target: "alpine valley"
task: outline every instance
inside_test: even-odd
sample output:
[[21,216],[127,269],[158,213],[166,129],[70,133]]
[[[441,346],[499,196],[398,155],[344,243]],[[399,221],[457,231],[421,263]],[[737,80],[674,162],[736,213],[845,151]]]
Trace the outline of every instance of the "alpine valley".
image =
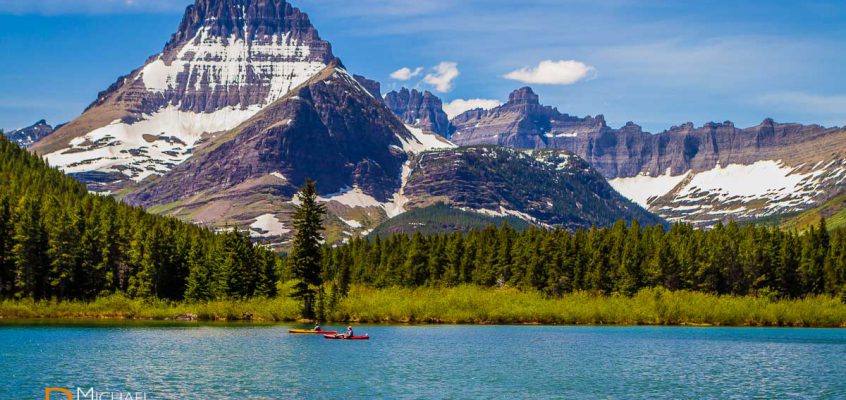
[[[348,71],[304,13],[283,0],[196,0],[163,50],[103,91],[78,118],[53,130],[43,122],[11,135],[97,193],[110,194],[151,211],[215,228],[238,227],[248,230],[256,240],[285,246],[292,230],[291,219],[298,189],[309,177],[316,180],[320,200],[328,206],[327,239],[335,243],[373,232],[426,231],[450,214],[445,229],[463,230],[481,223],[521,223],[570,229],[610,225],[620,219],[644,223],[687,222],[706,227],[718,221],[758,219],[803,211],[832,199],[844,189],[846,129],[776,123],[769,119],[754,127],[739,130],[731,122],[710,123],[696,129],[690,122],[653,135],[631,122],[620,128],[609,127],[602,115],[579,118],[540,104],[539,97],[528,87],[513,91],[507,103],[495,108],[469,110],[449,120],[438,97],[429,92],[403,88],[382,96],[379,83]],[[395,218],[411,210],[426,210]],[[453,221],[473,221],[468,227]]]

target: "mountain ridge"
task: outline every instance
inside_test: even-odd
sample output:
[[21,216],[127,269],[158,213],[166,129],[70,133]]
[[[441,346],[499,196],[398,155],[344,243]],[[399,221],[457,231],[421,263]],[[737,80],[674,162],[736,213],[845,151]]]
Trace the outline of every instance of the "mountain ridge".
[[603,116],[575,117],[539,103],[538,97],[528,86],[512,92],[508,103],[489,110],[469,110],[450,121],[456,129],[451,138],[458,145],[494,144],[520,148],[558,148],[573,152],[586,160],[606,177],[616,189],[631,199],[672,221],[683,221],[705,226],[730,219],[743,220],[784,213],[797,212],[824,201],[845,190],[846,164],[846,129],[824,127],[817,125],[779,124],[768,118],[757,126],[741,129],[730,122],[708,123],[698,128],[688,122],[653,135],[632,122],[616,129],[608,126]]

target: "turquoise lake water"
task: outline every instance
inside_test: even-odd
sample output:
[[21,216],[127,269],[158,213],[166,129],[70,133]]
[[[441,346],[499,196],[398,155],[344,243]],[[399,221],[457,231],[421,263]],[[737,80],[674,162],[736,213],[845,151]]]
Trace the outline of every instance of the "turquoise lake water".
[[369,333],[371,341],[331,341],[315,336],[287,335],[288,325],[202,325],[109,323],[96,325],[0,325],[0,399],[44,399],[44,387],[93,388],[99,392],[147,392],[147,399],[212,398],[254,399],[301,398],[621,398],[846,398],[846,330],[810,329],[632,327],[462,326],[360,326],[355,333]]

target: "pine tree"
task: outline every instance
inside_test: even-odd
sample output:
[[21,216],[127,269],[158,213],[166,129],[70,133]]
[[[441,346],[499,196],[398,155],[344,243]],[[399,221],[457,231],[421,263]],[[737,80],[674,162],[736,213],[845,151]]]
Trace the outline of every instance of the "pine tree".
[[255,259],[260,265],[259,277],[254,295],[260,297],[271,298],[277,296],[278,268],[278,258],[272,253],[257,247],[255,253]]
[[13,296],[14,280],[14,268],[12,254],[13,241],[12,240],[13,233],[12,214],[10,200],[4,193],[0,193],[0,299],[9,298]]
[[293,222],[296,232],[293,243],[291,258],[292,273],[297,282],[294,287],[293,297],[302,301],[304,318],[315,318],[314,306],[318,288],[322,287],[322,275],[321,267],[322,263],[320,247],[323,240],[322,234],[323,228],[323,217],[326,213],[325,206],[318,203],[315,182],[307,178],[305,186],[300,189],[299,194],[300,204],[295,207]]
[[190,247],[187,263],[189,274],[187,280],[187,285],[185,298],[191,301],[205,301],[213,298],[212,288],[213,274],[210,264],[207,259],[202,245],[198,239],[194,239]]
[[415,232],[411,240],[410,246],[407,252],[403,268],[404,273],[403,286],[416,287],[424,285],[428,272],[428,249],[423,236],[420,232]]
[[49,261],[48,254],[48,240],[47,233],[42,220],[40,201],[29,196],[25,196],[20,199],[15,212],[15,216],[12,254],[15,272],[15,294],[16,298],[33,297],[39,299],[46,298],[47,278],[46,273]]
[[49,226],[49,244],[48,253],[50,260],[49,280],[51,292],[59,298],[71,298],[70,293],[73,289],[75,273],[79,262],[79,237],[78,224],[75,220],[76,215],[68,210],[62,210],[55,204],[52,209],[55,215]]

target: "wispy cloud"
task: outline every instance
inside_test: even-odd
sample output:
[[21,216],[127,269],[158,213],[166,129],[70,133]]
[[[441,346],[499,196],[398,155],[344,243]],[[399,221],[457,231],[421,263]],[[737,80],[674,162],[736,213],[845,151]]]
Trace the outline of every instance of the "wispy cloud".
[[595,75],[595,68],[578,61],[572,60],[566,60],[558,61],[546,60],[540,62],[536,67],[524,67],[504,75],[506,79],[518,81],[529,84],[568,85],[589,77]]
[[444,104],[443,108],[450,119],[466,111],[474,109],[490,109],[501,105],[503,103],[498,100],[488,99],[480,99],[456,99],[450,102]]
[[433,72],[428,74],[424,78],[424,82],[434,87],[435,90],[442,93],[449,92],[453,87],[453,82],[460,74],[457,63],[444,61],[433,68]]
[[391,73],[390,76],[392,79],[400,81],[407,81],[421,74],[423,70],[423,67],[418,67],[413,70],[407,67],[403,67]]

